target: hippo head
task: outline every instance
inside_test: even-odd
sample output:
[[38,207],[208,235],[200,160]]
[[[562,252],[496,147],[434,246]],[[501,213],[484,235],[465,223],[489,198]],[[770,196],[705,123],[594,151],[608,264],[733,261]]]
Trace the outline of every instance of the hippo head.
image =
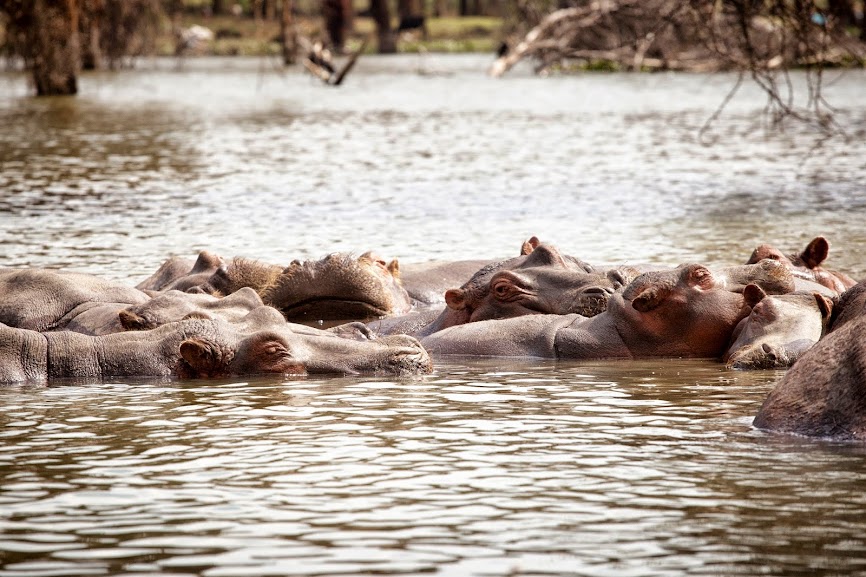
[[777,261],[793,272],[797,277],[816,282],[840,294],[855,284],[853,280],[845,274],[824,269],[821,265],[829,255],[830,245],[828,240],[822,236],[818,236],[808,243],[801,253],[793,253],[786,255],[774,247],[768,244],[762,244],[755,248],[746,264],[756,263],[763,259],[768,259]]
[[800,355],[817,342],[826,331],[833,308],[833,301],[818,293],[794,293],[782,295],[765,296],[762,292],[751,291],[754,296],[748,294],[746,299],[754,301],[750,315],[738,324],[732,336],[732,341],[724,360],[731,369],[757,369],[786,368],[792,365]]
[[[183,378],[212,378],[258,374],[302,375],[323,374],[371,374],[408,375],[432,372],[432,363],[428,354],[416,339],[403,335],[397,335],[374,340],[360,340],[344,338],[328,332],[285,322],[277,311],[269,307],[260,307],[240,323],[232,324],[221,321],[186,321],[182,324],[195,323],[206,326],[206,330],[190,331],[180,344],[177,374]],[[161,330],[168,330],[181,325],[165,325]]]
[[621,295],[616,293],[611,299],[608,310],[622,339],[634,356],[665,356],[720,357],[737,323],[751,311],[742,294],[724,289],[724,283],[703,265],[691,264],[672,270],[643,273],[631,282]]
[[120,323],[124,330],[149,330],[170,322],[194,318],[207,319],[217,316],[231,322],[241,318],[251,311],[263,305],[262,300],[253,289],[245,287],[227,296],[220,298],[207,294],[196,294],[174,290],[157,293],[147,302],[127,308],[118,312]]
[[534,237],[524,244],[522,255],[481,269],[462,288],[446,290],[445,301],[452,318],[448,326],[491,319],[509,318],[530,314],[565,314],[576,313],[586,316],[593,316],[605,310],[609,296],[622,285],[622,276],[592,272],[592,267],[578,259],[562,255],[554,246],[541,243]]
[[758,285],[766,294],[786,294],[795,290],[795,281],[791,269],[780,260],[769,258],[763,258],[754,263],[729,267],[722,269],[715,274],[717,280],[729,290],[742,293],[745,287],[750,284]]
[[208,279],[218,270],[222,267],[225,267],[225,262],[220,256],[208,251],[201,251],[191,269],[185,274],[160,288],[161,291],[172,290],[186,291],[207,283]]
[[490,279],[486,286],[450,290],[446,292],[446,304],[450,309],[466,311],[467,322],[475,322],[480,320],[510,318],[530,314],[568,314],[575,313],[589,317],[603,312],[607,307],[608,298],[619,286],[616,280],[605,274],[589,273],[578,270],[550,267],[530,268],[498,271]]
[[399,266],[396,260],[387,263],[369,251],[357,258],[343,254],[332,254],[318,261],[295,261],[283,270],[274,283],[264,289],[261,294],[264,302],[279,309],[289,321],[309,322],[319,320],[370,319],[408,312],[411,306],[409,297],[399,280]]

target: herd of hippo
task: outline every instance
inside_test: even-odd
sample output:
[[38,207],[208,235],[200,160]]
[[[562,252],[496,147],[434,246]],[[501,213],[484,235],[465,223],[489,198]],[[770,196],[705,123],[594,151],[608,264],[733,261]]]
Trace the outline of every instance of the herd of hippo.
[[732,369],[791,368],[766,399],[753,423],[763,429],[815,436],[866,440],[866,284],[821,267],[830,250],[824,237],[814,238],[801,253],[787,256],[769,245],[758,246],[745,264],[715,269],[692,263],[669,269],[645,266],[593,266],[533,237],[524,243],[517,257],[494,261],[477,260],[401,266],[368,253],[355,257],[335,253],[322,259],[281,266],[238,257],[228,262],[206,250],[194,261],[173,257],[135,288],[90,275],[45,269],[0,269],[0,382],[42,382],[59,378],[159,377],[204,378],[260,374],[418,374],[432,371],[431,355],[527,356],[572,359],[690,357],[722,359]]

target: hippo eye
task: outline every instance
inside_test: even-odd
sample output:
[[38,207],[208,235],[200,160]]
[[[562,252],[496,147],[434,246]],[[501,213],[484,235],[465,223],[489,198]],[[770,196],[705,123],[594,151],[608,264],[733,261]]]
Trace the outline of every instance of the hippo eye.
[[506,282],[500,282],[493,285],[493,290],[496,296],[503,298],[507,297],[510,293],[511,285]]
[[262,349],[263,353],[268,356],[282,356],[288,354],[288,350],[282,345],[278,343],[270,343]]

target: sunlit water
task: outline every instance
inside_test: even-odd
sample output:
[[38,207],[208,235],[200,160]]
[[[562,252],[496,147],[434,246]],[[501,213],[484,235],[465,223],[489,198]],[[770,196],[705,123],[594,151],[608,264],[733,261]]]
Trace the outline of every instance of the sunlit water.
[[[852,575],[866,572],[866,447],[768,435],[750,428],[751,418],[781,372],[734,372],[710,361],[572,362],[438,358],[434,375],[406,379],[346,378],[196,382],[70,382],[50,388],[13,387],[0,390],[0,576],[429,574],[448,575]],[[866,74],[833,73],[827,95],[847,136],[819,144],[800,126],[770,136],[760,128],[764,96],[747,86],[708,133],[713,146],[699,144],[697,134],[736,79],[726,75],[593,75],[540,79],[519,70],[499,81],[483,76],[488,58],[425,56],[363,59],[339,90],[260,60],[159,61],[119,75],[84,76],[77,99],[29,99],[22,75],[0,75],[0,253],[5,266],[62,266],[137,282],[169,255],[193,255],[201,249],[286,263],[295,258],[369,249],[403,261],[512,256],[533,233],[590,262],[740,263],[761,240],[792,250],[820,233],[832,240],[831,264],[858,277],[866,275]]]

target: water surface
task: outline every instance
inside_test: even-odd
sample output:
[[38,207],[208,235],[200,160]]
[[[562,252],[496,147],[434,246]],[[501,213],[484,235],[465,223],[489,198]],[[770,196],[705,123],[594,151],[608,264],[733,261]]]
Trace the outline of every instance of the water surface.
[[[572,362],[511,359],[438,358],[434,375],[396,379],[350,377],[181,382],[128,379],[0,389],[0,576],[123,575],[562,575],[852,575],[866,571],[866,451],[859,446],[770,435],[751,429],[750,420],[781,371],[733,372],[711,361]],[[771,241],[790,251],[822,233],[832,241],[831,264],[857,277],[865,276],[866,95],[863,72],[834,73],[827,91],[848,138],[819,143],[800,125],[771,136],[761,128],[762,93],[747,86],[708,133],[712,146],[701,145],[697,133],[735,81],[733,76],[597,74],[541,79],[519,70],[500,81],[486,78],[483,56],[364,57],[343,88],[333,89],[267,60],[144,61],[138,71],[85,76],[75,99],[30,99],[22,75],[0,75],[0,252],[5,266],[67,267],[137,283],[170,255],[193,256],[202,249],[284,263],[333,251],[375,251],[407,262],[516,255],[522,241],[534,234],[590,262],[741,263],[757,242]]]

